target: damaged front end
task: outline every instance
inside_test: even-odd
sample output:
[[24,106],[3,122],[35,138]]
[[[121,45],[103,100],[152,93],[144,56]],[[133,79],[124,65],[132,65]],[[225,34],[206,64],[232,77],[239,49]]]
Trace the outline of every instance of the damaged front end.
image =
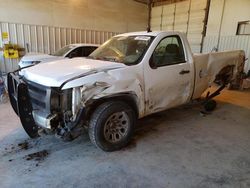
[[23,127],[29,136],[33,138],[38,136],[38,129],[40,128],[47,129],[53,132],[58,136],[66,140],[71,140],[81,134],[84,124],[86,111],[85,102],[89,100],[92,97],[109,87],[106,83],[98,82],[88,86],[87,85],[79,87],[61,90],[61,87],[47,87],[27,80],[15,72],[8,74],[8,88],[10,101],[14,110],[21,120]]
[[95,82],[95,83],[90,85],[86,85],[79,87],[69,89],[66,91],[70,91],[71,97],[69,98],[65,101],[62,102],[64,103],[70,105],[65,108],[66,107],[62,107],[59,109],[64,109],[61,113],[61,121],[56,124],[60,126],[57,126],[56,130],[56,134],[61,137],[65,140],[71,140],[79,136],[81,133],[84,127],[83,126],[87,124],[87,117],[86,119],[87,109],[86,102],[88,101],[96,95],[94,94],[98,94],[104,90],[109,87],[109,85],[105,83],[99,82]]

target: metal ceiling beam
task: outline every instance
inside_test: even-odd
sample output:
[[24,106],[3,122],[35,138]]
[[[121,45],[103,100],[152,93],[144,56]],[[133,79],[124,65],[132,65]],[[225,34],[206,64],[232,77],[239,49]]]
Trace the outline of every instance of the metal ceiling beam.
[[186,0],[153,0],[153,6],[159,6],[169,4],[178,3],[176,2],[188,1]]
[[133,0],[139,3],[142,3],[146,5],[148,4],[147,1],[148,0]]
[[[187,1],[185,0],[150,0],[151,2],[151,4],[156,5],[157,5],[169,4],[183,1]],[[136,2],[141,3],[147,5],[148,5],[148,0],[133,0]]]
[[152,5],[152,1],[154,0],[149,0],[147,1],[148,9],[148,21],[147,32],[151,32],[151,17]]

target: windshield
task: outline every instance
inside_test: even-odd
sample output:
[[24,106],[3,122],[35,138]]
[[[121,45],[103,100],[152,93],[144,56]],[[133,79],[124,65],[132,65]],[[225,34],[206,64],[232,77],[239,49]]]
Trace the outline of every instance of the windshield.
[[52,54],[54,56],[63,56],[68,52],[76,46],[70,45],[66,45],[68,46],[65,46]]
[[149,36],[117,36],[119,37],[114,37],[109,40],[99,47],[99,48],[89,55],[89,58],[104,60],[122,63],[129,65],[137,64],[141,59],[149,46],[153,38]]

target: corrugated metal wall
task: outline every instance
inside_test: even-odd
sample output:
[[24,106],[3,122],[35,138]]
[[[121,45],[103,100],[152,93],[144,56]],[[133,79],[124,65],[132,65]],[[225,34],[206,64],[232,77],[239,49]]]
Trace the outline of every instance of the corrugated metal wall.
[[218,48],[218,51],[235,50],[244,50],[248,59],[248,60],[245,65],[245,72],[247,73],[250,68],[250,60],[249,62],[250,56],[250,36],[245,35],[243,36],[221,36],[221,38],[219,40],[219,46],[218,43],[218,36],[206,36],[204,40],[203,51],[204,52],[210,52],[214,50],[216,48]]
[[152,9],[151,22],[152,30],[178,31],[186,33],[191,46],[193,52],[200,52],[201,46],[203,29],[204,25],[207,4],[207,0],[186,0],[186,1],[160,6],[153,7]]
[[[3,47],[2,38],[2,32],[8,32],[9,36],[10,43],[14,44],[18,44],[19,46],[27,49],[27,43],[30,51],[31,52],[52,53],[58,49],[68,44],[77,43],[86,43],[101,44],[111,37],[117,34],[116,32],[102,31],[88,30],[72,28],[67,28],[47,26],[37,25],[20,24],[12,23],[6,23],[0,22],[0,47]],[[0,54],[0,69],[4,72],[8,72],[13,70],[17,68],[18,59],[4,59],[2,51]]]

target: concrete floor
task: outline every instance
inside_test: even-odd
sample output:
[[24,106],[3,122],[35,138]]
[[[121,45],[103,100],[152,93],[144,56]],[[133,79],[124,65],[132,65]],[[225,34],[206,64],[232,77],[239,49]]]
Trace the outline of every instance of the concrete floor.
[[[0,187],[26,187],[104,187],[172,187],[176,188],[199,187],[203,188],[220,187],[250,187],[250,91],[225,91],[217,98],[218,107],[212,114],[204,116],[200,115],[200,105],[194,104],[184,106],[153,115],[138,122],[138,130],[131,144],[126,148],[118,152],[106,153],[94,147],[90,142],[86,133],[72,142],[64,142],[51,135],[46,135],[34,140],[29,139],[16,116],[8,103],[0,105]],[[27,160],[27,155],[45,149],[49,152],[47,157]],[[27,147],[18,146],[18,144],[27,140]]]

